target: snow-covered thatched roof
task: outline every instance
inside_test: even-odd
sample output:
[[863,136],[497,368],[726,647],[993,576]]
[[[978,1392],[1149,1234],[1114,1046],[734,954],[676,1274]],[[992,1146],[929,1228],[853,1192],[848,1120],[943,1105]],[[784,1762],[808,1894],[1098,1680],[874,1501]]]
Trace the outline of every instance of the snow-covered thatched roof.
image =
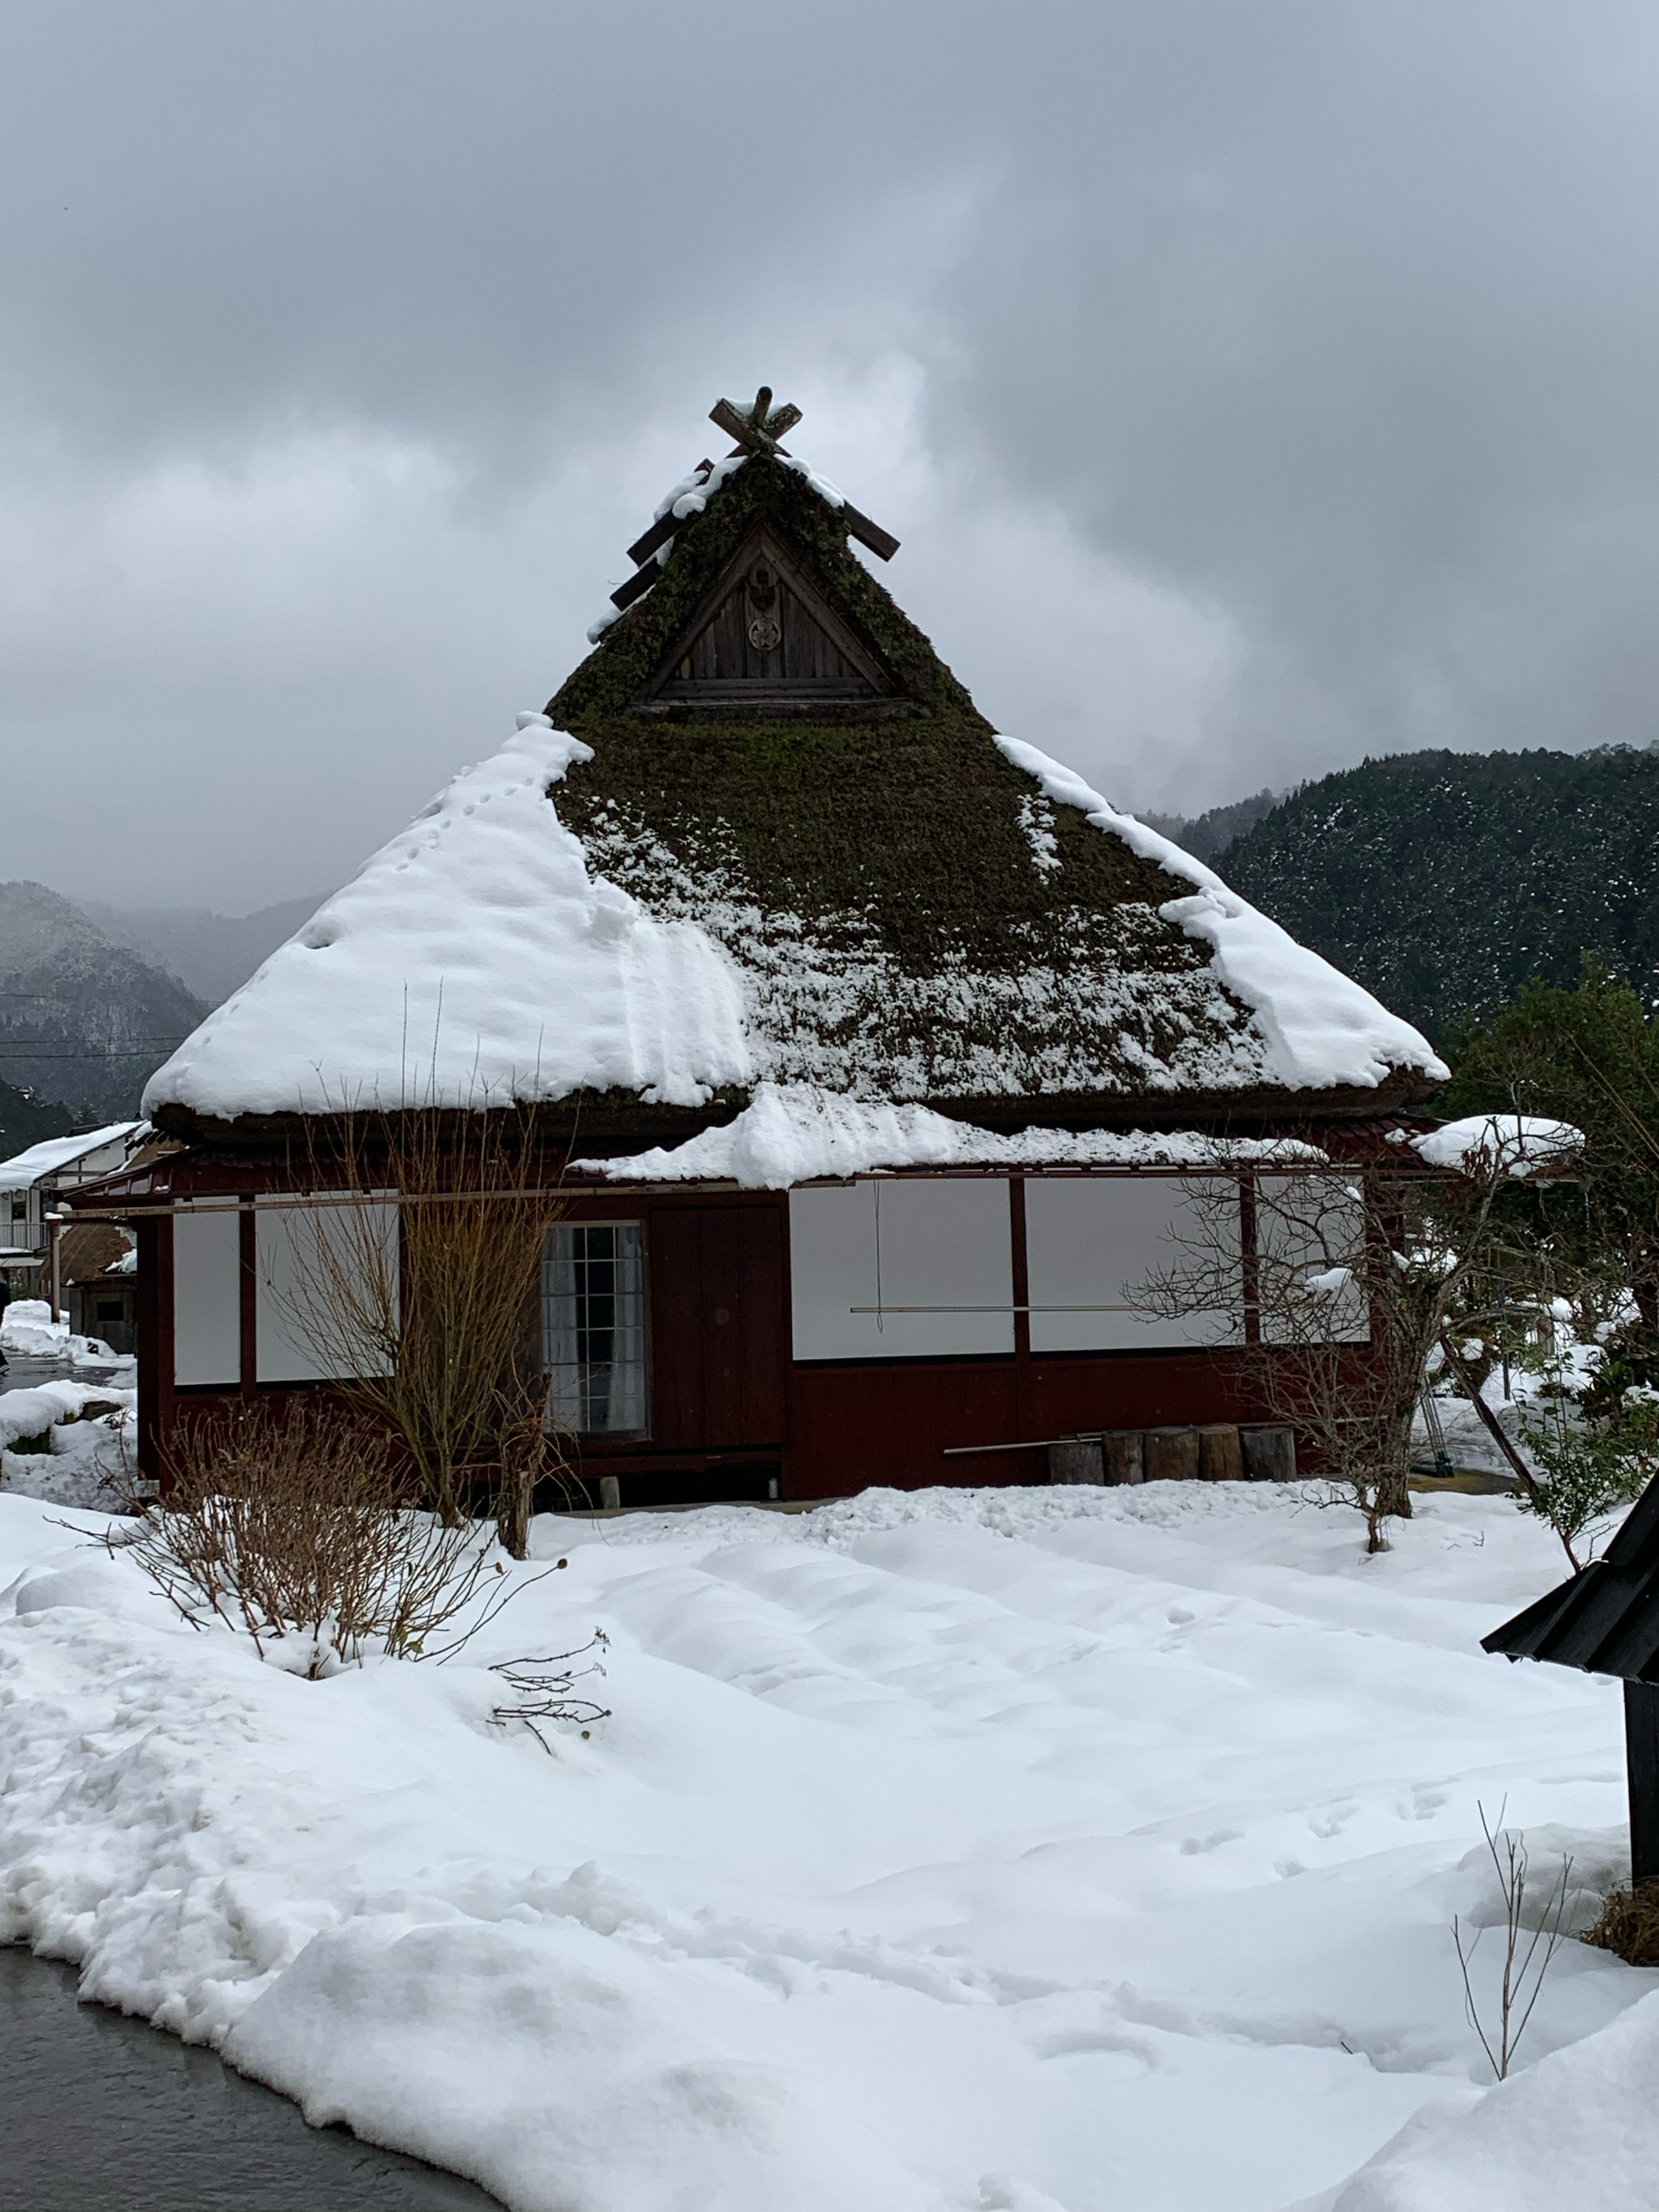
[[[1214,873],[1126,815],[1036,747],[994,732],[927,641],[848,549],[841,513],[804,473],[757,454],[683,518],[667,561],[550,704],[483,764],[465,770],[177,1051],[146,1090],[146,1112],[194,1122],[340,1109],[584,1099],[653,1108],[684,1134],[769,1085],[931,1107],[1000,1127],[1157,1115],[1355,1108],[1421,1098],[1443,1071],[1420,1035],[1230,891]],[[778,560],[848,673],[842,688],[681,682],[757,545]]]

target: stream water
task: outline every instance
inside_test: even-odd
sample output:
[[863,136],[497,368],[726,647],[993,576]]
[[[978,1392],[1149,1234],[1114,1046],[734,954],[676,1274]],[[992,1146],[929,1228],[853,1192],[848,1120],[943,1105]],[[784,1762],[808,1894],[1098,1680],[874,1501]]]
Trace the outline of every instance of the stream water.
[[342,2129],[312,2130],[294,2104],[233,2071],[213,2054],[100,2006],[79,2003],[73,1970],[0,1945],[0,2212],[501,2212],[496,2200],[458,2177],[361,2142]]

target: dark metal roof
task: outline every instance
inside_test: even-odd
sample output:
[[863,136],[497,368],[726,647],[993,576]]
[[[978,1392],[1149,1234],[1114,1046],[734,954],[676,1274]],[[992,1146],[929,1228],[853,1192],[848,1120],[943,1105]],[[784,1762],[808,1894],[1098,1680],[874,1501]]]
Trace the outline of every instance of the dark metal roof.
[[1528,1657],[1637,1681],[1659,1684],[1659,1480],[1657,1477],[1644,1492],[1603,1556],[1481,1640],[1484,1650],[1514,1658]]

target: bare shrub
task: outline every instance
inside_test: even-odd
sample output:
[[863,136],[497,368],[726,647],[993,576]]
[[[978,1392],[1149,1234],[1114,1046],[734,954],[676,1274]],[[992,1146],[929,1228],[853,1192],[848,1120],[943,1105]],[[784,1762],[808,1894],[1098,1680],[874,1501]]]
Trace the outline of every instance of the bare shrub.
[[492,1500],[504,1548],[524,1558],[531,1499],[538,1483],[562,1476],[564,1462],[548,1424],[536,1292],[547,1230],[565,1209],[558,1187],[544,1187],[527,1118],[514,1108],[469,1112],[343,1113],[319,1127],[307,1160],[307,1179],[326,1195],[321,1203],[289,1212],[290,1280],[272,1291],[292,1328],[356,1414],[399,1437],[418,1474],[422,1495],[451,1522]]
[[[182,1426],[170,1449],[170,1483],[162,1500],[134,1501],[137,1523],[110,1532],[108,1547],[137,1559],[184,1619],[200,1628],[214,1618],[247,1634],[263,1656],[281,1658],[313,1680],[372,1650],[412,1657],[447,1656],[497,1612],[511,1591],[490,1543],[471,1522],[450,1524],[409,1508],[409,1484],[392,1438],[327,1405],[301,1398],[280,1408],[258,1400]],[[482,1597],[484,1601],[469,1626],[459,1620]]]
[[1628,1964],[1640,1967],[1659,1967],[1659,1877],[1610,1891],[1595,1923],[1582,1937],[1586,1943],[1613,1953]]
[[571,1694],[576,1681],[605,1673],[597,1658],[581,1668],[571,1663],[607,1646],[609,1639],[603,1630],[596,1628],[589,1643],[574,1650],[542,1657],[528,1657],[495,1663],[489,1671],[500,1676],[512,1694],[512,1703],[494,1708],[493,1717],[498,1723],[519,1723],[524,1724],[550,1754],[552,1749],[538,1723],[580,1724],[585,1736],[592,1724],[610,1716],[609,1709]]
[[1489,2025],[1483,2020],[1474,1991],[1470,1969],[1485,1928],[1479,1929],[1466,1947],[1461,1920],[1454,1917],[1452,1930],[1462,1978],[1468,2017],[1498,2080],[1505,2079],[1534,2007],[1549,1966],[1565,1938],[1572,1858],[1565,1858],[1534,1924],[1528,1929],[1527,1902],[1531,1869],[1524,1838],[1502,1828],[1504,1808],[1499,1806],[1498,1832],[1495,1834],[1481,1806],[1478,1811],[1504,1909],[1504,1945],[1496,2019]]

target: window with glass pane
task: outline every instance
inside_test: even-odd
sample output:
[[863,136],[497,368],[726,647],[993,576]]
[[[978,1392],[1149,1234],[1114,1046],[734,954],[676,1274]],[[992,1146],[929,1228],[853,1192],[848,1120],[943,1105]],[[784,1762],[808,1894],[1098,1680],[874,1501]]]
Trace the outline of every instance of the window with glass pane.
[[641,1431],[647,1428],[643,1239],[639,1224],[561,1224],[549,1231],[541,1265],[544,1355],[550,1376],[549,1413],[556,1425],[580,1434]]

